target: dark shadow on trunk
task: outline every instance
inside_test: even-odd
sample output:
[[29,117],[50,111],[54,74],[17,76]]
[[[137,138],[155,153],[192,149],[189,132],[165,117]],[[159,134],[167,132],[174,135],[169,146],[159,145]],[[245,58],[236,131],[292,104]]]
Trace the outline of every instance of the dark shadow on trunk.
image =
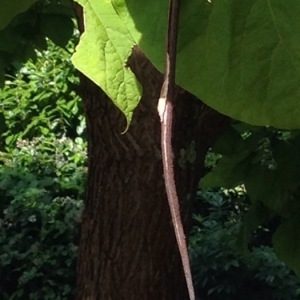
[[[156,108],[163,76],[156,70],[136,47],[128,63],[140,81],[144,89],[141,101],[134,114],[133,121],[126,133],[122,134],[126,126],[125,118],[101,90],[83,76],[81,76],[81,88],[85,109],[87,126],[89,167],[85,206],[83,214],[77,272],[77,300],[183,300],[188,298],[182,267],[173,229],[164,186],[160,146],[160,123]],[[215,112],[186,92],[178,88],[177,92],[173,146],[174,150],[177,187],[182,207],[182,213],[186,229],[188,225],[192,200],[200,177],[203,172],[205,155],[209,146],[228,123],[227,118]],[[78,22],[82,30],[82,10],[77,6]],[[194,151],[195,156],[193,160],[184,158],[189,151]]]
[[[78,276],[77,299],[125,300],[162,300],[187,299],[187,293],[179,255],[171,222],[164,186],[160,148],[160,124],[156,109],[162,78],[137,48],[129,61],[129,64],[143,85],[144,90],[142,99],[136,111],[131,125],[125,134],[120,134],[126,126],[124,117],[100,89],[83,77],[81,81],[87,121],[89,149],[89,170],[85,209],[83,215],[78,264]],[[204,158],[209,145],[215,138],[227,122],[226,118],[218,114],[184,91],[178,89],[174,136],[174,147],[178,190],[182,204],[184,218],[187,225],[191,203],[199,177],[203,169]],[[181,155],[192,146],[197,156],[196,161],[186,160]]]

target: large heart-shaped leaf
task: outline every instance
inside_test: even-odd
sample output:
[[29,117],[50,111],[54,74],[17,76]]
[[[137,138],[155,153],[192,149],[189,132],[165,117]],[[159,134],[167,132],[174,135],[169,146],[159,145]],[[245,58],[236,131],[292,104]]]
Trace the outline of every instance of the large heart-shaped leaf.
[[141,94],[140,86],[131,70],[125,66],[127,60],[130,54],[134,42],[126,27],[114,10],[110,2],[103,0],[77,0],[84,7],[85,17],[85,31],[77,48],[75,53],[72,58],[74,65],[83,73],[102,88],[120,110],[125,114],[128,124],[130,123],[133,112],[139,101]]
[[[282,128],[300,128],[300,17],[300,1],[294,0],[248,0],[244,1],[236,0],[218,1],[196,0],[182,1],[178,52],[177,83],[217,110],[236,119],[258,125],[270,125]],[[167,18],[167,1],[151,0],[151,6],[147,0],[112,0],[114,7],[135,40],[158,69],[163,70],[163,64]]]

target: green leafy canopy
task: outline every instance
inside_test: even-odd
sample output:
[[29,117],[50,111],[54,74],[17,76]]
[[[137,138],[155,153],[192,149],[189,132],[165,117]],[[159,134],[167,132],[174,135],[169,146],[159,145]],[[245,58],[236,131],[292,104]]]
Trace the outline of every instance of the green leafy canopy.
[[24,0],[20,1],[14,0],[1,0],[0,19],[0,88],[2,88],[8,73],[12,75],[14,71],[19,69],[23,63],[30,59],[36,60],[37,56],[36,50],[43,50],[47,49],[47,39],[49,39],[61,47],[66,48],[69,41],[72,37],[74,33],[74,26],[72,2],[68,0]]
[[219,139],[212,149],[223,156],[214,169],[201,180],[201,188],[221,187],[231,188],[242,183],[251,202],[243,221],[238,242],[243,250],[248,250],[249,240],[259,226],[264,226],[277,217],[279,221],[272,239],[275,253],[300,276],[300,244],[299,240],[300,232],[300,225],[299,221],[300,207],[299,197],[300,193],[300,159],[299,155],[300,149],[300,137],[299,132],[295,132],[289,136],[286,132],[282,132],[269,128],[255,128],[241,136],[235,129],[231,128]]
[[[298,104],[300,95],[300,33],[298,29],[300,25],[300,2],[295,0],[288,1],[282,0],[231,0],[223,1],[191,0],[182,2],[178,50],[177,83],[215,109],[233,118],[257,125],[270,125],[281,128],[300,128],[300,109]],[[73,61],[76,67],[98,84],[124,113],[129,121],[140,97],[140,89],[132,73],[124,66],[134,44],[138,44],[155,66],[162,71],[164,55],[168,2],[159,0],[148,1],[142,0],[77,0],[85,9],[86,30]]]

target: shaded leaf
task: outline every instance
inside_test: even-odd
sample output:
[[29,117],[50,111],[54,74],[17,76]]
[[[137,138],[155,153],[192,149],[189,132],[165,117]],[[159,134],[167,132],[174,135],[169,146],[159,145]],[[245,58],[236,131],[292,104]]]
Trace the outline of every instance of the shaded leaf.
[[1,0],[0,21],[0,30],[4,29],[11,21],[16,15],[25,11],[37,1],[38,0],[21,0],[23,1],[15,0]]
[[249,152],[245,151],[246,152],[241,152],[238,156],[232,157],[223,157],[212,171],[202,178],[200,183],[200,187],[203,188],[220,187],[231,188],[243,183],[243,179],[245,178],[245,175],[249,169],[249,164],[251,164],[251,159],[249,159]]
[[71,18],[67,16],[56,14],[57,15],[44,14],[41,20],[41,31],[48,37],[57,45],[62,47],[66,46],[73,34],[74,26],[73,22]]
[[[181,2],[181,19],[178,48],[177,83],[220,112],[242,121],[257,125],[269,125],[282,128],[300,128],[300,110],[299,106],[300,94],[300,33],[298,29],[300,25],[300,2],[296,0],[291,1],[279,0],[254,0],[241,1],[237,0],[219,1],[193,0]],[[167,9],[167,3],[163,3],[159,0],[153,0],[150,5],[144,0],[112,0],[115,8],[138,45],[142,48],[155,66],[163,70]],[[145,14],[140,12],[147,6]]]
[[273,243],[275,251],[280,258],[286,262],[288,266],[296,272],[299,277],[300,275],[300,225],[299,218],[298,216],[293,219],[286,220],[283,224],[281,224],[275,233],[273,237]]
[[242,221],[242,225],[239,231],[239,233],[237,239],[237,244],[239,248],[240,251],[245,254],[248,252],[248,247],[249,241],[252,236],[254,232],[258,227],[258,226],[267,224],[268,221],[274,216],[267,207],[264,206],[262,202],[256,202],[251,205],[251,206],[249,211],[245,213],[245,214]]

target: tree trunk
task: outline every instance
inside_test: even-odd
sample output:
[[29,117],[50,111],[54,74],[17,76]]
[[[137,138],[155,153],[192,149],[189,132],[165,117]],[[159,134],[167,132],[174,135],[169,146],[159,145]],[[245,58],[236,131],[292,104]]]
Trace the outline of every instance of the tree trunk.
[[[122,134],[126,126],[124,117],[103,92],[87,79],[82,76],[81,87],[87,121],[89,170],[85,206],[83,214],[78,262],[77,300],[177,300],[188,299],[188,296],[166,196],[164,184],[160,146],[160,123],[156,108],[162,81],[162,76],[153,67],[138,49],[135,49],[128,64],[136,74],[143,87],[143,96],[139,105],[134,114],[133,121],[126,133]],[[173,145],[174,149],[177,187],[182,207],[182,214],[187,228],[193,196],[200,176],[203,170],[204,158],[210,143],[214,140],[227,122],[226,118],[210,109],[184,91],[178,89],[177,94]]]
[[[161,300],[188,299],[181,263],[172,225],[164,185],[160,147],[160,122],[156,110],[156,106],[162,81],[162,77],[136,48],[129,64],[140,80],[144,89],[143,96],[128,131],[122,134],[126,124],[123,116],[102,91],[101,91],[85,78],[81,81],[87,121],[89,169],[85,209],[83,214],[78,263],[78,276],[77,299],[125,300]],[[209,144],[219,133],[226,118],[209,109],[198,100],[194,99],[189,94],[178,89],[178,94],[176,102],[174,137],[174,147],[178,190],[182,204],[184,221],[187,226],[191,203]],[[190,151],[192,144],[197,160],[188,160],[179,156]]]

